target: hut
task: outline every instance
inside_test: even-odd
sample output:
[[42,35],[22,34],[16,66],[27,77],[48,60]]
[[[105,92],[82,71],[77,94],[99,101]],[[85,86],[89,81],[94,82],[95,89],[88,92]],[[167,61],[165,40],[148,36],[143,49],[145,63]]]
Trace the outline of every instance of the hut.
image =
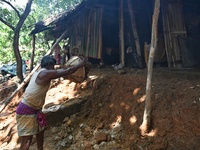
[[[120,63],[128,67],[136,67],[143,68],[148,61],[148,55],[151,36],[152,17],[154,5],[154,0],[89,0],[85,0],[72,10],[68,11],[68,10],[58,15],[39,22],[35,24],[35,28],[31,32],[31,34],[35,34],[45,30],[49,32],[45,32],[56,40],[66,31],[67,34],[62,38],[67,39],[70,47],[70,54],[82,55],[88,58],[93,63],[103,63],[107,65],[119,64]],[[200,40],[200,10],[197,8],[200,6],[200,2],[195,0],[161,0],[161,11],[158,24],[158,46],[155,55],[154,63],[160,66],[171,68],[195,67],[200,66],[200,45],[197,40]]]

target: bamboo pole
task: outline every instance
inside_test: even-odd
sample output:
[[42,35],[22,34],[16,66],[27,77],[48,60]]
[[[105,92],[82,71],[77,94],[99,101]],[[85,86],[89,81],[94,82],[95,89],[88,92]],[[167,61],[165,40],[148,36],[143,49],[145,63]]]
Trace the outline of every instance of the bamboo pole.
[[[12,94],[9,98],[5,100],[5,102],[1,105],[0,110],[0,114],[4,109],[10,102],[21,89],[28,83],[31,77],[35,71],[37,71],[40,66],[40,64],[37,64],[36,66],[31,72],[23,81],[18,87]],[[50,55],[55,47],[63,38],[66,34],[67,32],[67,30],[65,30],[65,31],[56,41],[51,48],[45,55],[46,57],[46,55]]]
[[141,134],[144,135],[149,132],[150,129],[151,117],[152,108],[151,103],[151,85],[152,81],[153,63],[154,59],[155,51],[157,47],[157,27],[158,21],[160,10],[160,0],[155,0],[154,12],[153,17],[152,27],[151,44],[149,56],[148,65],[147,80],[146,89],[146,93],[145,108],[144,112],[142,125],[140,126]]

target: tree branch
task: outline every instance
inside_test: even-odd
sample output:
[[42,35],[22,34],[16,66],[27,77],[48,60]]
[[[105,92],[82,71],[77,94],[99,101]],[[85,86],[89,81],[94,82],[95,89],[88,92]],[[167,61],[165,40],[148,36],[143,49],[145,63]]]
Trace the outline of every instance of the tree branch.
[[15,30],[15,26],[14,28],[11,24],[8,23],[0,17],[0,21],[9,27],[14,31]]
[[28,1],[25,8],[24,13],[21,15],[20,20],[18,24],[20,27],[22,26],[25,20],[29,14],[31,10],[31,7],[33,0],[28,0]]
[[20,19],[21,16],[18,10],[9,2],[5,0],[2,0],[2,2],[4,2],[14,9]]

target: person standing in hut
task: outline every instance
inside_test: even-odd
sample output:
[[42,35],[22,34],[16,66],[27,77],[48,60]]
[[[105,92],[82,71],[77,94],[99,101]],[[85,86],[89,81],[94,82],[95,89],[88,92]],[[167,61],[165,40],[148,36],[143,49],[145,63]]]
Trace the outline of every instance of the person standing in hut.
[[62,59],[61,63],[62,61],[61,65],[64,66],[66,62],[70,59],[69,51],[70,49],[69,45],[64,45],[63,48],[63,55],[61,61]]
[[55,48],[54,49],[54,58],[56,59],[57,65],[60,65],[61,63],[61,54],[60,56],[61,48],[59,45],[60,44],[56,44]]
[[81,67],[85,66],[86,62],[85,60],[80,61],[77,65],[69,67],[70,68],[64,69],[54,70],[54,65],[56,64],[56,60],[53,57],[49,56],[44,56],[41,61],[41,69],[37,71],[33,74],[29,83],[26,89],[22,99],[20,103],[17,108],[16,113],[17,126],[18,134],[19,135],[21,139],[21,143],[20,150],[28,150],[31,144],[32,139],[34,134],[35,136],[36,134],[37,148],[39,150],[43,150],[43,142],[44,130],[47,126],[47,122],[46,122],[44,114],[41,111],[45,102],[45,100],[46,94],[49,88],[51,80],[54,79],[61,77],[70,75],[75,72]]

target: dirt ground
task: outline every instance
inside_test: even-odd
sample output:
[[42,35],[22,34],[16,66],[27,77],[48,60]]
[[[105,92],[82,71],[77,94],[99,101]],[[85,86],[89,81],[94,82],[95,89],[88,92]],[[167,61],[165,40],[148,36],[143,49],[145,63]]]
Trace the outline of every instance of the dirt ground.
[[[107,67],[108,68],[96,69],[92,68],[89,73],[89,79],[81,84],[76,84],[67,80],[56,80],[52,82],[51,88],[47,94],[46,103],[45,108],[51,108],[54,106],[72,101],[76,99],[83,100],[82,104],[78,106],[80,111],[78,111],[74,114],[64,118],[62,122],[55,122],[50,124],[45,133],[44,150],[88,150],[92,149],[107,150],[200,150],[200,70],[194,69],[170,70],[163,68],[155,68],[153,73],[152,86],[152,108],[151,129],[150,133],[145,136],[141,136],[139,128],[142,123],[145,103],[146,82],[147,70],[143,69],[124,68],[123,70],[117,72],[113,68]],[[22,92],[13,99],[9,105],[0,115],[0,149],[4,150],[9,149],[18,149],[20,140],[17,135],[15,120],[15,113],[16,107],[21,99]],[[36,140],[34,138],[30,149],[36,150]],[[49,115],[50,119],[56,119]],[[9,97],[8,93],[4,98]]]

